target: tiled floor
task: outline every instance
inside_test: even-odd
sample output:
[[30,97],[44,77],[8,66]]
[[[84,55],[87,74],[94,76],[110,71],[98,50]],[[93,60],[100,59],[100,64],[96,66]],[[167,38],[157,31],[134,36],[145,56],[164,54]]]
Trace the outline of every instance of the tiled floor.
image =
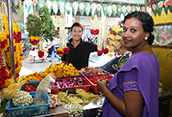
[[42,63],[42,60],[36,60],[35,62],[31,61],[30,62],[27,56],[25,59],[25,60],[22,61],[23,64],[22,69],[20,72],[20,75],[26,75],[31,73],[32,72],[39,72],[43,71],[49,66],[52,64],[57,63],[59,63],[59,60],[56,58],[54,58],[52,62],[49,62],[49,57],[46,61],[45,59]]

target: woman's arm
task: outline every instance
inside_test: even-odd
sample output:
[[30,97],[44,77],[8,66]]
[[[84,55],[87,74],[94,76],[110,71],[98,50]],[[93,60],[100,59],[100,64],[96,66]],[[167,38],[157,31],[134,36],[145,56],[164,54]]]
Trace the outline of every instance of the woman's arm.
[[98,88],[99,89],[103,92],[105,96],[110,102],[118,112],[122,114],[123,116],[128,117],[140,117],[142,116],[142,112],[144,101],[142,96],[140,92],[138,91],[128,91],[124,92],[124,100],[122,100],[107,89],[106,85],[106,81],[104,80],[98,80],[97,84]]

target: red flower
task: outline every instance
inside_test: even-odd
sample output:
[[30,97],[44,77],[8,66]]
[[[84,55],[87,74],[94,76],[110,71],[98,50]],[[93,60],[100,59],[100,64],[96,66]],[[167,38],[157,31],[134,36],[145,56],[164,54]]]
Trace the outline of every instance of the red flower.
[[99,33],[99,29],[93,30],[95,29],[90,29],[90,33],[93,35],[98,35]]
[[64,52],[57,50],[56,53],[61,56],[65,53]]
[[7,38],[9,38],[9,35],[7,35]]
[[66,47],[63,49],[65,54],[68,54],[69,50],[69,47]]
[[99,53],[97,53],[99,57],[100,56],[102,55],[102,51],[100,50],[96,51]]
[[44,52],[42,51],[38,51],[38,55],[41,59],[44,55]]
[[16,77],[19,77],[19,73],[16,73]]
[[0,77],[0,89],[4,88],[5,86],[5,80],[1,75]]
[[34,40],[32,41],[30,38],[30,43],[34,45],[35,45],[40,41]]
[[13,39],[17,39],[17,36],[15,32],[13,34]]
[[3,50],[6,46],[6,41],[5,40],[1,42],[0,41],[1,47]]
[[110,51],[108,50],[110,49],[106,48],[101,50],[104,52],[102,53],[106,54]]
[[58,30],[55,30],[57,34],[58,36],[59,34]]

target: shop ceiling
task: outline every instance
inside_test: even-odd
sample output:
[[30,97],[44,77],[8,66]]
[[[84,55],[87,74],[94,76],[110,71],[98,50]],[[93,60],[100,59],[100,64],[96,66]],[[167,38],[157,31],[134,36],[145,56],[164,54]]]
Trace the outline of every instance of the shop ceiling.
[[134,3],[145,4],[145,0],[69,0],[72,1],[85,2],[112,2],[110,3],[114,2],[112,3],[117,2],[120,3],[118,2],[130,3]]

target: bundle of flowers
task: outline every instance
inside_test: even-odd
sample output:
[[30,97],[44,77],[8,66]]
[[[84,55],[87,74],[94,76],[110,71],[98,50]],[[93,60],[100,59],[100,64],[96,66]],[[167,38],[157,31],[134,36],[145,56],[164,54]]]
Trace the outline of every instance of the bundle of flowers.
[[58,64],[60,63],[54,63],[54,64],[45,69],[44,73],[48,75],[51,74],[55,75],[57,77],[61,77],[74,76],[78,76],[80,72],[78,71],[80,70],[75,69],[75,68],[72,64],[66,65],[64,63]]
[[[109,40],[110,38],[109,45],[109,51],[111,52],[115,52],[114,56],[115,54],[116,58],[119,53],[119,55],[124,51],[126,50],[122,48],[122,33],[123,29],[121,27],[114,25],[113,24],[109,30],[108,35]],[[111,56],[113,55],[109,54],[107,55]]]
[[33,73],[28,75],[24,75],[17,79],[18,82],[24,81],[25,79],[26,82],[35,81],[40,81],[46,76],[48,75],[43,72],[38,73],[40,72],[35,72]]
[[[10,45],[9,31],[8,24],[8,20],[6,16],[0,13],[0,20],[2,20],[1,24],[3,27],[2,26],[2,31],[0,33],[0,75],[0,89],[5,88],[3,87],[8,87],[10,85],[14,83],[14,79],[11,74],[12,73],[11,62]],[[14,57],[15,65],[16,77],[19,77],[19,73],[21,69],[22,65],[22,63],[21,61],[25,59],[25,56],[23,56],[22,51],[22,43],[21,32],[19,24],[12,22],[13,32],[13,41],[14,53]]]

